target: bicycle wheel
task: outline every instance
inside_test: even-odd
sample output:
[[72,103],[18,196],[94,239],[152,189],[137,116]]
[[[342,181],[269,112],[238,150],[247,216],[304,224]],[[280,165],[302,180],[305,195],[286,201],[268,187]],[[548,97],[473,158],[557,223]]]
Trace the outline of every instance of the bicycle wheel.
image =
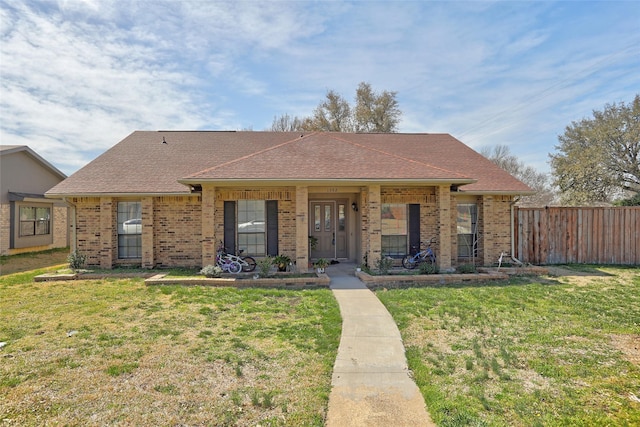
[[237,274],[238,273],[242,270],[242,266],[236,261],[232,261],[227,264],[228,266],[228,271],[233,274]]
[[414,256],[409,255],[405,255],[402,260],[402,264],[404,268],[409,269],[413,269],[415,268],[417,264],[415,259]]
[[241,258],[244,262],[242,265],[242,271],[245,272],[251,272],[255,270],[256,266],[256,262],[254,258],[248,256]]

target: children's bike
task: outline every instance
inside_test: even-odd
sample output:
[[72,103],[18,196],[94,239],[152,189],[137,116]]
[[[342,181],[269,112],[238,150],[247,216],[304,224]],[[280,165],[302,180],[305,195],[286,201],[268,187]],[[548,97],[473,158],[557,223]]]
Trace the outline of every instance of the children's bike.
[[237,261],[230,259],[224,255],[224,252],[219,251],[217,252],[216,261],[217,265],[225,272],[230,272],[228,273],[237,274],[242,270],[242,266]]
[[[434,239],[430,239],[425,249],[420,251],[413,255],[407,255],[403,257],[402,262],[403,267],[409,269],[414,269],[419,263],[427,262],[431,264],[435,264],[436,258],[435,254],[431,248],[431,244],[433,243]],[[412,249],[416,249],[415,245]],[[425,244],[422,241],[421,245]]]
[[255,259],[249,256],[242,256],[243,249],[239,250],[236,255],[230,254],[226,252],[226,249],[221,242],[218,248],[218,253],[221,253],[222,257],[239,263],[243,272],[250,272],[254,271],[257,265]]

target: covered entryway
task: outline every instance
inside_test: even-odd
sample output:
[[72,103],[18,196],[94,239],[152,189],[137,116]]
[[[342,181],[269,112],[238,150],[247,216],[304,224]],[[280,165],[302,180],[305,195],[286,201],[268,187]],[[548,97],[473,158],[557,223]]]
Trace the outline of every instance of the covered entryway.
[[309,206],[310,218],[310,226],[309,235],[318,240],[315,249],[311,248],[311,259],[323,258],[328,259],[348,258],[347,205],[347,199],[341,200],[323,200],[311,201]]

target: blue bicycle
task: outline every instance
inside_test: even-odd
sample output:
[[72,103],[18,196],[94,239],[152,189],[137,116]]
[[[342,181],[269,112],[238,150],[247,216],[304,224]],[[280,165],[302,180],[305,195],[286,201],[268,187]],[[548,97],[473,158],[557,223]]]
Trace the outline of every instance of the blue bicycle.
[[[431,264],[435,264],[436,258],[435,254],[431,248],[431,245],[435,239],[431,239],[428,243],[425,249],[420,251],[413,255],[405,255],[402,260],[402,264],[404,268],[409,269],[414,269],[419,263],[427,262]],[[422,241],[421,245],[425,244]],[[416,249],[415,245],[413,248]]]

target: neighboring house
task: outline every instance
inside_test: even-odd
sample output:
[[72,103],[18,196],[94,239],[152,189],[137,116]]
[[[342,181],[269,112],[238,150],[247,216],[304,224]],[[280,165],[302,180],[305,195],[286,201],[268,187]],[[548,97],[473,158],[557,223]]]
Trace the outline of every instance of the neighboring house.
[[69,246],[68,233],[68,208],[64,203],[45,198],[44,193],[66,178],[64,174],[28,147],[19,145],[0,145],[0,255],[10,255],[18,253],[36,251]]
[[[255,257],[284,254],[295,260],[298,269],[307,269],[309,258],[345,259],[374,266],[381,256],[400,257],[422,242],[434,237],[439,266],[444,269],[466,262],[493,264],[503,252],[511,253],[511,208],[518,195],[533,193],[530,188],[448,134],[388,134],[198,131],[136,131],[45,194],[49,197],[62,198],[72,206],[75,226],[71,245],[88,256],[88,264],[108,268],[129,263],[147,268],[180,266],[198,267],[214,263],[220,241],[231,251],[239,249]],[[318,239],[315,249],[309,248],[310,235]]]

